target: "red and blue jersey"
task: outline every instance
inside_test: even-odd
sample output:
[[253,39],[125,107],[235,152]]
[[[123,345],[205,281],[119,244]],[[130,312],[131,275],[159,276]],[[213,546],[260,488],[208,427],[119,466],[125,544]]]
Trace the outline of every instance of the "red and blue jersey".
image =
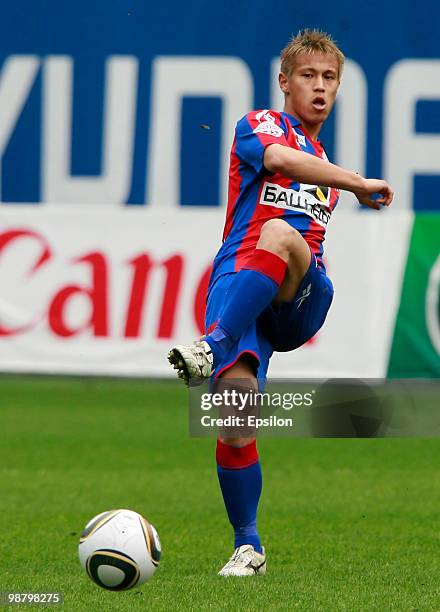
[[269,144],[281,144],[328,160],[320,141],[312,141],[298,120],[287,113],[267,110],[249,112],[237,124],[230,159],[228,203],[222,246],[215,257],[210,285],[221,275],[240,270],[254,251],[263,225],[268,219],[279,218],[284,220],[301,233],[315,255],[318,265],[322,267],[323,243],[327,224],[339,198],[339,190],[322,186],[299,183],[278,173],[271,174],[264,168],[264,151]]

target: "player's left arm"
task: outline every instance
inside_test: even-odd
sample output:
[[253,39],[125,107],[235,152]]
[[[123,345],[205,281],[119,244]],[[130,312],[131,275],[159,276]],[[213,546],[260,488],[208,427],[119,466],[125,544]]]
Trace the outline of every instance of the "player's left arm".
[[[358,198],[360,203],[378,210],[383,205],[387,206],[391,204],[394,194],[393,190],[386,181],[379,179],[367,179],[354,172],[350,171],[311,154],[275,143],[266,146],[264,154],[264,166],[271,173],[277,172],[298,182],[322,185],[350,191]],[[379,193],[379,198],[373,197]]]

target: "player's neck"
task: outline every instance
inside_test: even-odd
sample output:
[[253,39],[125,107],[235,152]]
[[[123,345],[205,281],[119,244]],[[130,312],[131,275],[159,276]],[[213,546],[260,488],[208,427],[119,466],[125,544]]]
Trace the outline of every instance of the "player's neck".
[[322,126],[322,123],[316,124],[311,124],[303,120],[299,114],[291,111],[285,107],[284,112],[296,118],[300,122],[302,127],[312,141],[316,141]]
[[312,141],[317,141],[318,137],[322,124],[316,125],[317,124],[312,125],[308,124],[305,122],[301,122],[301,125],[303,129],[307,134]]

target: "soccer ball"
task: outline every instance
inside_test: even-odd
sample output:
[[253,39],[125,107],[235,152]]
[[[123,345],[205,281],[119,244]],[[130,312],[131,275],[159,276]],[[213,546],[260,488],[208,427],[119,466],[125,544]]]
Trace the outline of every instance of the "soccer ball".
[[101,587],[113,591],[126,590],[143,583],[152,577],[160,561],[161,549],[160,541],[156,530],[145,518],[136,512],[125,509],[118,509],[104,512],[92,518],[86,526],[81,536],[79,546],[79,557],[81,565],[90,578]]

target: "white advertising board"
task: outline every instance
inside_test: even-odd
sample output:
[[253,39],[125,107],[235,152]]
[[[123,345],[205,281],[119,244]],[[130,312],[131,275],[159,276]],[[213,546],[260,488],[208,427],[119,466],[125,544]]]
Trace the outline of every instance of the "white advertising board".
[[[192,208],[169,211],[163,214],[134,207],[109,210],[88,210],[82,205],[64,207],[4,206],[0,234],[0,371],[138,376],[167,376],[172,374],[166,359],[167,350],[173,343],[191,341],[201,335],[205,292],[210,264],[220,243],[225,211]],[[274,355],[270,375],[293,377],[380,377],[385,375],[391,337],[398,303],[413,213],[402,211],[388,211],[378,214],[338,210],[331,221],[326,242],[326,265],[335,287],[335,298],[325,326],[310,343],[292,353]]]

